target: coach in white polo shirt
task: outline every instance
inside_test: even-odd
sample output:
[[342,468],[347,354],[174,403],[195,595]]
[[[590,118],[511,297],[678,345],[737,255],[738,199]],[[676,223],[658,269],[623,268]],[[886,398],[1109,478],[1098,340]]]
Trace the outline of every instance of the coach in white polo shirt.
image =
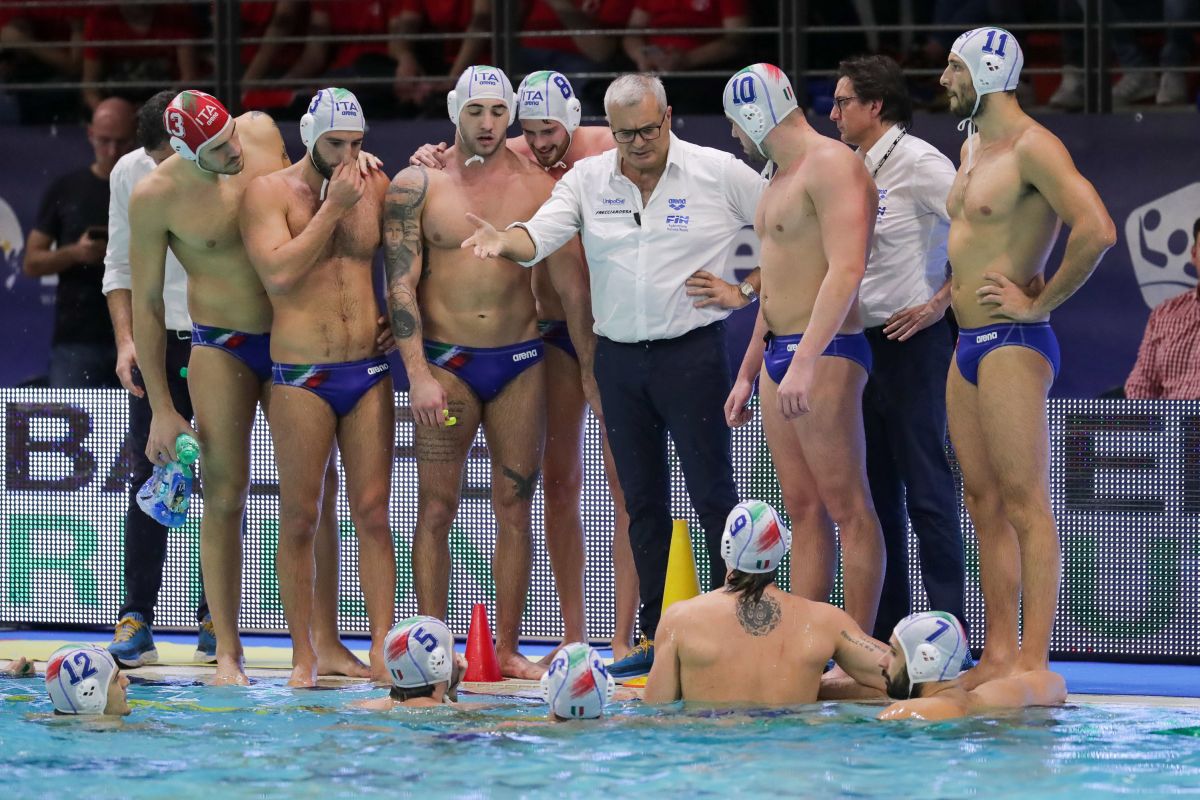
[[640,584],[642,644],[610,670],[619,678],[647,673],[653,657],[652,641],[659,618],[672,525],[666,436],[674,441],[694,508],[704,529],[711,561],[710,584],[714,589],[724,583],[725,570],[719,547],[726,516],[738,500],[732,474],[729,428],[724,424],[723,405],[731,385],[722,321],[731,312],[717,307],[696,308],[684,283],[699,270],[731,279],[728,255],[736,233],[752,221],[766,181],[730,153],[687,143],[670,132],[672,114],[659,78],[627,73],[609,85],[603,104],[618,147],[601,155],[580,160],[557,184],[551,197],[531,220],[501,232],[471,216],[477,233],[465,243],[482,256],[503,255],[530,267],[580,233],[588,262],[597,342],[595,368],[607,431],[630,518],[630,536]]
[[912,122],[911,103],[900,67],[886,56],[861,56],[841,62],[831,115],[844,141],[858,148],[880,194],[873,246],[860,291],[860,308],[874,362],[862,399],[870,490],[884,535],[887,562],[874,635],[886,642],[896,624],[911,612],[908,573],[907,532],[909,519],[919,541],[921,572],[930,607],[964,619],[964,558],[955,484],[945,455],[946,421],[945,387],[955,334],[944,316],[950,301],[946,248],[950,219],[945,205],[956,172],[952,163],[933,146],[909,133]]
[[[154,465],[144,456],[151,420],[151,411],[137,366],[132,334],[130,240],[128,202],[135,185],[173,152],[162,122],[164,110],[175,95],[174,89],[156,94],[139,109],[137,123],[138,147],[120,159],[111,173],[108,239],[102,288],[106,296],[117,344],[117,373],[123,387],[130,393],[130,423],[122,454],[128,461],[131,481],[124,533],[124,575],[125,593],[118,620],[137,614],[146,626],[151,625],[161,583],[168,531],[140,510],[135,502],[136,492],[151,475]],[[166,257],[164,292],[165,322],[168,330],[166,354],[168,385],[175,406],[186,420],[192,418],[192,409],[186,378],[180,373],[189,361],[192,322],[188,313],[186,274],[169,248]],[[145,657],[129,644],[137,626],[119,622],[110,651],[125,666],[138,666],[132,660]],[[196,620],[202,625],[196,660],[215,661],[215,639],[203,625],[208,612],[202,588]]]

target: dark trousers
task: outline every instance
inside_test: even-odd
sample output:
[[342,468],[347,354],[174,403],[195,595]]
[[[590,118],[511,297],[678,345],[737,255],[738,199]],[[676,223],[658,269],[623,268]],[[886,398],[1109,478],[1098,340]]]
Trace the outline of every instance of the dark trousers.
[[867,470],[871,492],[884,536],[887,561],[874,637],[887,642],[895,625],[912,609],[908,576],[907,530],[909,519],[919,544],[921,574],[931,608],[949,612],[964,622],[964,556],[955,485],[945,454],[946,424],[945,384],[954,342],[950,324],[944,319],[902,342],[888,340],[880,327],[865,330],[875,360],[862,400],[867,451]]
[[[124,535],[124,569],[125,597],[119,612],[121,617],[130,612],[141,613],[148,624],[153,624],[154,611],[162,581],[162,572],[166,555],[168,530],[145,514],[136,504],[136,493],[152,474],[154,465],[145,455],[152,415],[148,397],[139,398],[130,394],[130,425],[124,447],[129,448],[131,480]],[[187,366],[190,354],[190,332],[167,331],[166,364],[167,382],[175,408],[186,419],[192,419],[193,411],[186,378],[180,375],[181,369]],[[201,620],[209,613],[202,587],[196,621]],[[134,381],[143,386],[140,372],[134,369]]]
[[724,403],[732,386],[722,323],[715,323],[672,339],[629,344],[598,338],[595,360],[595,374],[601,396],[607,433],[630,520],[630,538],[640,586],[640,627],[652,639],[660,617],[672,530],[671,496],[667,455],[667,434],[673,440],[683,471],[688,492],[704,531],[710,558],[708,584],[712,589],[723,585],[726,569],[719,551],[726,517],[738,500],[733,478],[730,431],[724,420]]

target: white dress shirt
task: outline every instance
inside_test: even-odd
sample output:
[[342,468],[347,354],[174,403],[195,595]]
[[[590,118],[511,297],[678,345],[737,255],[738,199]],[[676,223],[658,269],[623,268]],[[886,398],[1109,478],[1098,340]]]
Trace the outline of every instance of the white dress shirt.
[[951,161],[930,144],[894,125],[865,154],[859,150],[869,173],[876,172],[874,179],[878,190],[879,204],[872,248],[859,296],[864,325],[869,328],[881,325],[896,311],[926,303],[944,283],[947,275],[947,240],[950,221],[946,203],[956,171]]
[[756,206],[767,183],[755,171],[727,152],[688,143],[671,134],[666,168],[644,207],[640,189],[620,171],[619,151],[615,149],[578,161],[555,186],[552,194],[529,222],[514,224],[527,230],[536,248],[535,257],[522,265],[531,266],[564,245],[574,235],[580,232],[589,268],[595,334],[625,343],[674,338],[727,317],[730,311],[712,307],[697,310],[686,293],[685,280],[701,268],[733,283],[729,252],[737,232],[754,221]]
[[[107,248],[104,261],[105,267],[102,286],[104,295],[119,289],[131,290],[132,284],[129,256],[130,227],[129,218],[129,198],[137,182],[154,169],[155,163],[142,147],[138,147],[117,161],[110,177],[110,198]],[[163,295],[165,308],[165,328],[174,331],[191,331],[192,323],[188,310],[186,272],[168,247],[166,258]]]

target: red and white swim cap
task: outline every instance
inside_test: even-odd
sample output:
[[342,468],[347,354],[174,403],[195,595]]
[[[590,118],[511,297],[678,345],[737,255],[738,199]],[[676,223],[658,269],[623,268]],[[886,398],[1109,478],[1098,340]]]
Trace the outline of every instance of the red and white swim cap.
[[220,101],[207,93],[186,89],[175,97],[164,112],[164,125],[170,137],[170,143],[175,152],[185,159],[193,162],[197,161],[203,149],[233,124],[232,117]]

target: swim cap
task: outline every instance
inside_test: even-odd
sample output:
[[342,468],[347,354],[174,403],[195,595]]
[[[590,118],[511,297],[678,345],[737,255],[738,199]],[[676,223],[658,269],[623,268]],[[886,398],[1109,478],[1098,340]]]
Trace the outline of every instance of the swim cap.
[[174,151],[186,160],[197,162],[203,149],[234,123],[226,108],[214,97],[206,93],[193,90],[186,90],[175,96],[164,112],[164,125],[170,136],[170,143]]
[[92,645],[67,645],[54,652],[49,661],[45,676],[46,687],[54,708],[60,713],[76,715],[98,715],[103,713],[107,705],[107,696],[109,688],[118,671],[116,662],[108,651]]
[[427,616],[416,616],[398,623],[387,635],[384,642],[385,664],[392,677],[393,685],[402,688],[418,688],[450,680],[454,657],[454,638],[447,626],[440,620]]
[[971,75],[977,98],[970,116],[973,117],[978,110],[983,95],[994,92],[1009,91],[1016,88],[1024,61],[1023,53],[1015,37],[1003,28],[983,27],[967,31],[958,37],[950,50],[963,61]]
[[721,544],[721,552],[728,567],[747,573],[766,573],[775,570],[791,547],[792,534],[783,524],[774,508],[761,500],[747,500],[736,505],[728,515]]
[[788,78],[780,68],[766,63],[759,63],[747,67],[736,73],[729,79],[723,92],[723,104],[726,116],[734,122],[749,136],[763,156],[767,157],[762,148],[762,142],[773,128],[798,107],[794,92]]
[[950,613],[938,611],[929,611],[912,614],[904,618],[896,625],[894,632],[905,658],[909,680],[913,684],[935,681],[949,680],[961,674],[963,662],[968,650],[967,636],[959,620]]
[[555,715],[561,718],[597,718],[602,715],[604,706],[611,701],[615,687],[615,681],[605,667],[598,653],[585,643],[576,642],[564,646],[554,657],[547,672],[541,677],[541,686],[544,698]]
[[310,157],[321,135],[331,131],[346,131],[366,134],[367,128],[364,113],[356,96],[347,89],[330,87],[320,90],[312,97],[307,111],[300,120],[301,141],[307,149]]
[[522,82],[517,90],[518,106],[518,118],[522,120],[532,120],[549,119],[560,122],[570,135],[579,127],[581,116],[581,105],[566,77],[557,71],[540,71],[528,75]]
[[500,99],[510,112],[510,124],[515,106],[514,93],[509,79],[503,71],[495,67],[483,65],[467,67],[457,81],[456,88],[448,93],[447,98],[449,117],[456,127],[459,125],[461,112],[471,100],[483,98]]

